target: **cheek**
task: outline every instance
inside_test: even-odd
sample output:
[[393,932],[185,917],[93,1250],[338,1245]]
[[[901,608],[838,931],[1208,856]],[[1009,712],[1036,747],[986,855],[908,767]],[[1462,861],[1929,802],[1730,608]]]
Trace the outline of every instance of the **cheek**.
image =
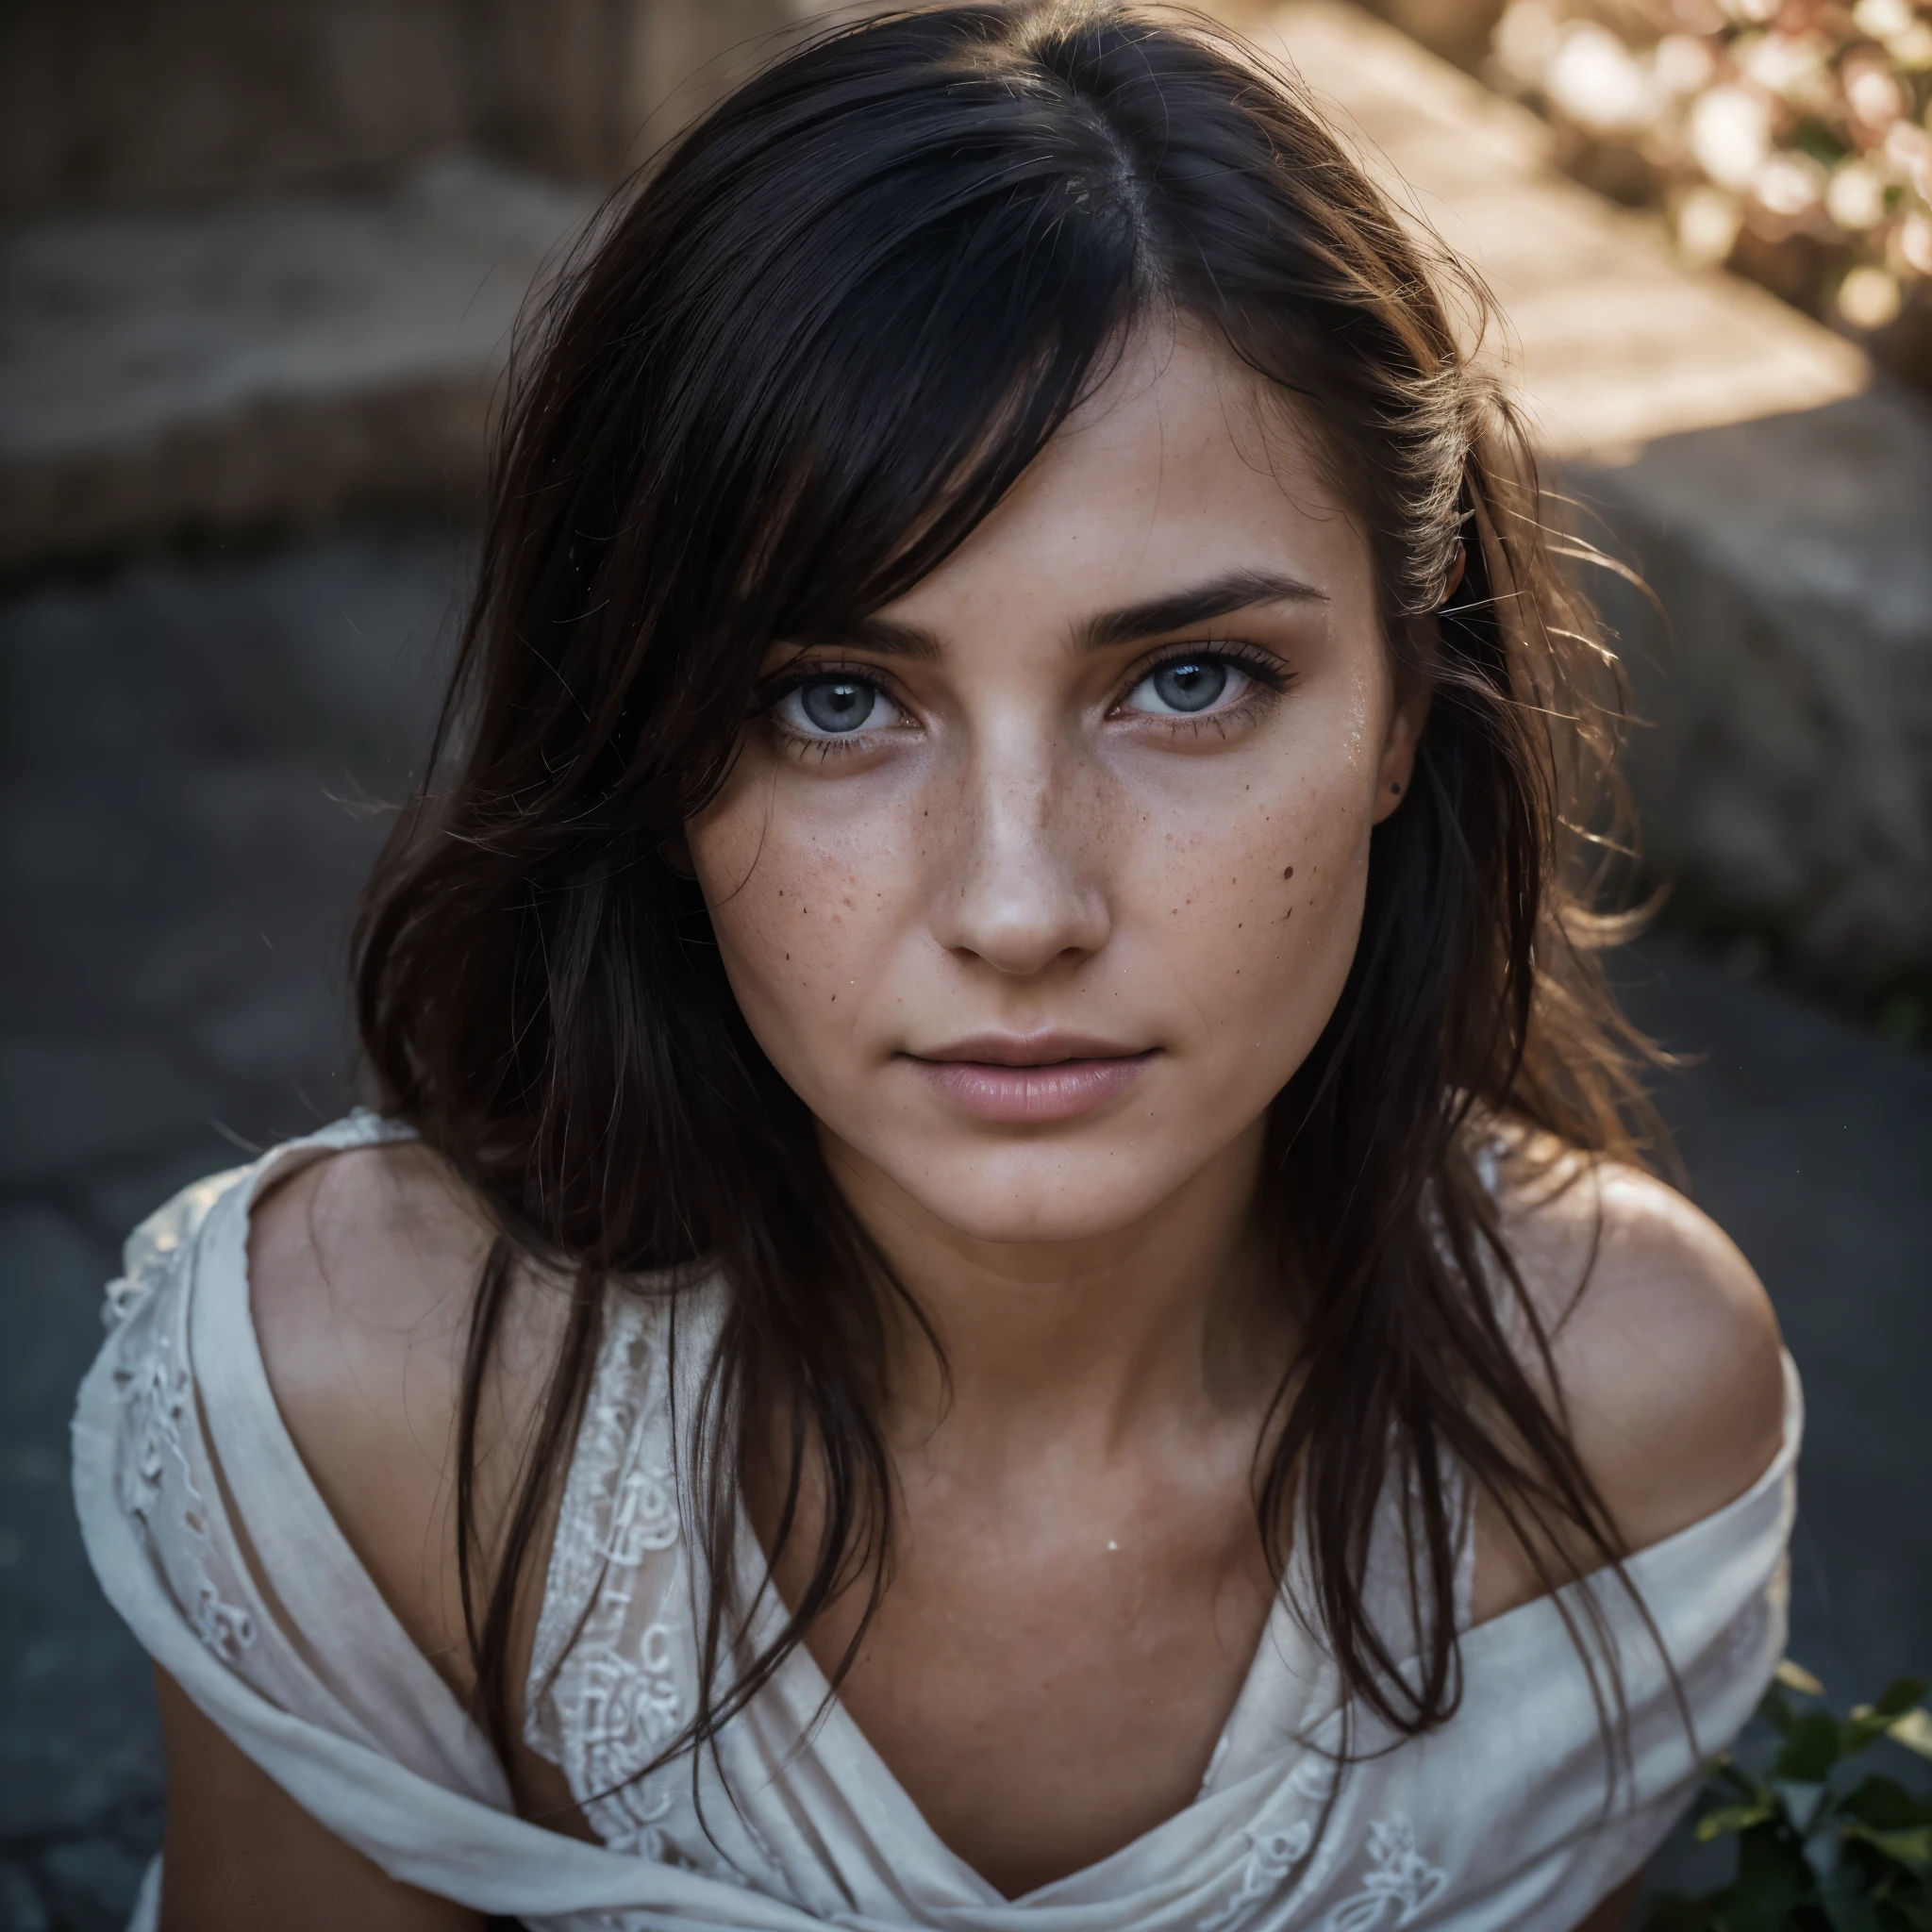
[[728,978],[749,1026],[783,1075],[810,1099],[812,1063],[843,1042],[873,998],[882,963],[892,952],[893,886],[907,862],[889,831],[876,824],[848,824],[789,809],[770,777],[732,786],[687,832]]
[[1278,1090],[1313,1043],[1338,1001],[1358,941],[1372,821],[1371,789],[1345,743],[1333,758],[1272,760],[1268,774],[1243,782],[1215,819],[1166,836],[1151,873],[1158,889],[1144,895],[1141,925],[1229,1080]]

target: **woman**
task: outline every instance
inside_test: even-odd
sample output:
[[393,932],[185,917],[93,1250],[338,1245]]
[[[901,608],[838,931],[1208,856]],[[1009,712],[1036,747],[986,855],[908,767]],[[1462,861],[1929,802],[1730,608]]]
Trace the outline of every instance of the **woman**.
[[490,1913],[569,1927],[1602,1927],[1777,1658],[1797,1405],[1762,1291],[1723,1235],[1638,1164],[1624,1060],[1576,870],[1606,773],[1605,663],[1553,569],[1505,407],[1458,350],[1432,266],[1287,82],[1210,34],[1108,5],[940,8],[835,34],[774,66],[683,139],[558,295],[508,424],[477,596],[433,770],[373,882],[359,928],[360,1026],[382,1107],[190,1192],[139,1234],[77,1426],[77,1491],[97,1569],[157,1661],[171,1762],[161,1925],[477,1927]]

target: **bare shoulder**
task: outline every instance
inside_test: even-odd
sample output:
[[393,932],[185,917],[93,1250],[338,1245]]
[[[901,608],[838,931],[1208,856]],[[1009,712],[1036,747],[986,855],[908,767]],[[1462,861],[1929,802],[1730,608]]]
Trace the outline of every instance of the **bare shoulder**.
[[[434,1657],[454,1657],[461,1626],[454,1524],[456,1449],[471,1311],[494,1234],[489,1220],[435,1154],[408,1142],[344,1152],[300,1169],[257,1202],[249,1241],[250,1301],[270,1385],[290,1435],[340,1527],[420,1647]],[[542,1372],[561,1328],[561,1299],[527,1278],[520,1282],[489,1391],[479,1448],[513,1430],[541,1390]]]
[[409,1411],[435,1416],[460,1364],[461,1335],[491,1235],[486,1220],[466,1201],[435,1155],[412,1142],[350,1150],[302,1167],[258,1200],[252,1215],[248,1256],[252,1311],[277,1401],[292,1429],[325,1438],[349,1383],[365,1416],[394,1425]]
[[1714,1222],[1667,1184],[1632,1167],[1541,1149],[1506,1166],[1505,1231],[1547,1334],[1577,1449],[1631,1549],[1646,1547],[1712,1513],[1746,1491],[1777,1454],[1785,1418],[1780,1331],[1764,1290],[1743,1255]]

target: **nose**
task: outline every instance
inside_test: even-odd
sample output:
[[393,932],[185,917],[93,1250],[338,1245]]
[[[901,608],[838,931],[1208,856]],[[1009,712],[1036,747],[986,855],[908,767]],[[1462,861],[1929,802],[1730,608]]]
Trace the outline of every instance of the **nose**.
[[1032,976],[1055,964],[1092,956],[1106,943],[1111,927],[1108,902],[1097,863],[1098,800],[1088,799],[1074,760],[1058,756],[1053,744],[1008,743],[980,756],[951,814],[951,837],[943,840],[933,923],[935,938],[951,952],[977,958],[1005,975]]

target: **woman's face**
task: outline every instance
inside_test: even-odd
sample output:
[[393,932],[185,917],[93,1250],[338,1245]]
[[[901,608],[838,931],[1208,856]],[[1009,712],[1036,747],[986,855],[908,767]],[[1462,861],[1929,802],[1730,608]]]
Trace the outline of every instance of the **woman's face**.
[[1357,941],[1372,826],[1400,804],[1424,701],[1399,695],[1374,604],[1368,546],[1255,378],[1191,333],[1150,333],[950,560],[847,639],[806,652],[775,648],[763,668],[778,699],[753,727],[724,790],[688,830],[729,979],[757,1040],[818,1120],[835,1173],[974,1240],[1001,1242],[1089,1240],[1132,1226],[1219,1160],[1252,1159],[1267,1107],[1304,1059],[1337,1004]]

